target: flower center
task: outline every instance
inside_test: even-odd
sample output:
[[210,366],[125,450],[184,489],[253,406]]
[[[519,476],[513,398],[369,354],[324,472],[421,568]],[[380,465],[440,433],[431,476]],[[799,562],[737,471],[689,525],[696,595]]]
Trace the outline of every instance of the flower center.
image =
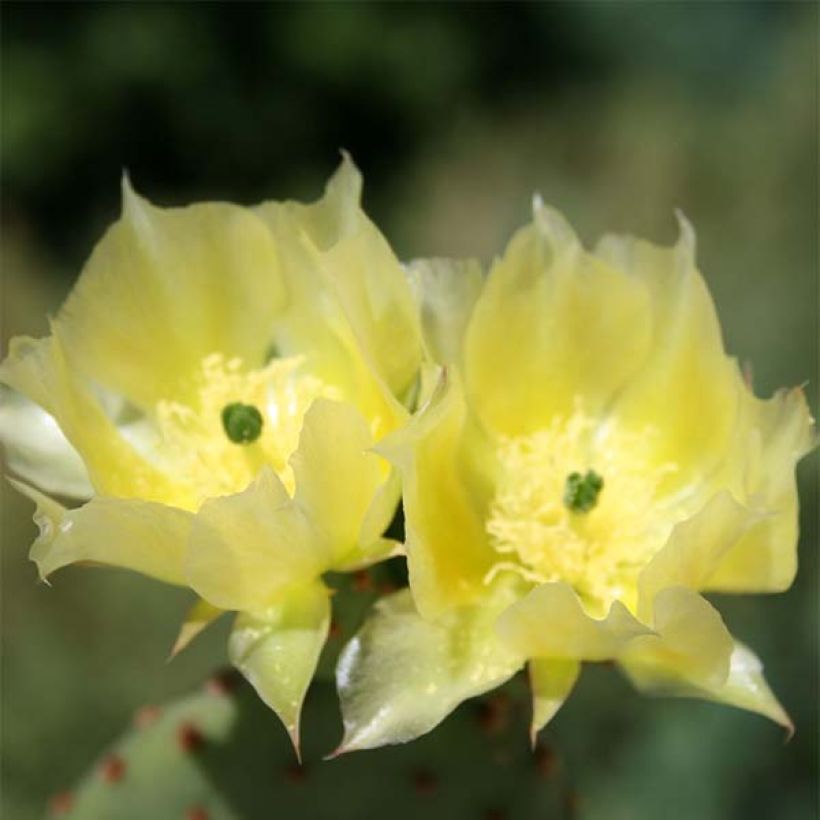
[[575,471],[567,477],[563,498],[565,506],[574,513],[587,513],[596,506],[599,494],[603,487],[603,479],[592,470],[588,470],[585,476]]
[[253,405],[247,405],[240,402],[234,402],[224,407],[221,415],[223,427],[228,438],[236,444],[243,444],[255,442],[260,436],[264,421],[261,412]]
[[535,583],[566,581],[574,587],[592,616],[603,616],[616,598],[632,609],[636,606],[638,574],[665,542],[674,523],[682,517],[682,510],[674,502],[667,502],[659,491],[663,477],[677,468],[672,464],[659,468],[649,458],[656,432],[647,430],[640,436],[624,433],[609,425],[603,426],[577,409],[571,417],[554,419],[550,426],[529,435],[501,440],[498,448],[500,477],[487,522],[487,531],[496,550],[509,558],[498,562],[491,575],[510,568]]
[[239,358],[227,360],[220,354],[212,354],[204,359],[186,401],[160,401],[156,408],[156,420],[159,433],[155,454],[171,475],[192,486],[196,507],[207,498],[237,492],[245,488],[266,463],[275,470],[289,491],[293,492],[293,473],[287,461],[297,446],[304,415],[315,397],[339,398],[338,392],[314,377],[299,372],[300,357],[274,358],[260,369],[246,370]]

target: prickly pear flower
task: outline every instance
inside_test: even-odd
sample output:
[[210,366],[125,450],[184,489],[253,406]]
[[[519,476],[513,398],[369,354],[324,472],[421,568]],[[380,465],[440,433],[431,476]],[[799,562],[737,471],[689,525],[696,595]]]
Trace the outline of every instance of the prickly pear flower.
[[[361,176],[346,156],[321,200],[311,205],[270,202],[252,209],[217,202],[165,210],[147,203],[124,181],[122,218],[102,237],[46,339],[16,338],[0,370],[0,379],[18,393],[6,392],[0,420],[12,470],[41,489],[16,481],[15,486],[36,501],[40,533],[30,553],[43,579],[73,561],[125,567],[173,584],[189,586],[201,597],[182,627],[178,649],[223,611],[238,611],[228,653],[298,742],[298,712],[328,630],[330,604],[321,574],[365,566],[390,554],[397,545],[381,537],[398,502],[398,481],[393,468],[370,448],[406,420],[405,402],[416,382],[421,347],[415,309],[404,273],[383,237],[360,209]],[[46,494],[91,499],[71,510]]]
[[568,698],[584,661],[614,660],[641,691],[702,697],[760,713],[787,727],[791,722],[763,679],[761,663],[750,649],[734,639],[704,592],[772,592],[787,589],[796,572],[797,508],[795,464],[814,444],[812,421],[800,389],[783,391],[766,400],[757,399],[724,349],[713,304],[695,262],[694,232],[681,217],[681,238],[672,249],[627,237],[607,236],[588,253],[562,217],[536,199],[533,223],[518,232],[481,287],[445,263],[422,264],[416,281],[429,356],[447,366],[435,392],[410,425],[380,445],[402,472],[411,591],[385,600],[340,658],[337,677],[345,724],[342,751],[404,741],[430,730],[464,698],[495,688],[527,663],[533,696],[532,739]]

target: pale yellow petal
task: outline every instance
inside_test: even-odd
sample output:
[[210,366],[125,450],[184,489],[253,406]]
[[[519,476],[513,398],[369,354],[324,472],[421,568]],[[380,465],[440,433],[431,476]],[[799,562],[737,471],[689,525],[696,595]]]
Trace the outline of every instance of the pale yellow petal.
[[423,411],[405,428],[383,443],[379,449],[398,466],[402,476],[407,556],[411,587],[418,608],[425,617],[435,617],[450,607],[468,603],[485,594],[483,580],[497,558],[490,545],[484,526],[484,516],[491,492],[474,462],[481,457],[482,445],[477,433],[471,427],[461,388],[452,376],[437,391]]
[[404,547],[400,542],[386,538],[381,538],[356,549],[342,560],[333,564],[332,571],[337,572],[355,572],[389,559],[406,555]]
[[181,506],[187,506],[191,499],[183,488],[143,458],[121,434],[92,391],[90,383],[68,362],[58,327],[54,326],[52,336],[37,340],[26,337],[17,337],[11,341],[9,355],[0,366],[0,380],[38,404],[55,419],[66,438],[81,456],[94,489],[100,494],[123,497],[137,497],[154,501],[172,501]]
[[376,371],[386,382],[396,396],[404,396],[415,379],[421,353],[420,331],[411,292],[399,263],[384,237],[360,208],[362,177],[349,157],[345,155],[339,169],[329,182],[323,200],[319,203],[321,230],[314,232],[313,237],[322,252],[322,264],[329,274],[355,335],[367,357],[374,363]]
[[250,210],[225,203],[202,203],[183,208],[157,208],[136,194],[125,179],[122,216],[99,242],[56,321],[73,367],[142,407],[151,407],[157,400],[184,396],[204,357],[218,351],[227,358],[240,357],[250,368],[262,365],[272,340],[274,316],[285,304],[277,251],[265,224]]
[[798,567],[797,545],[798,541],[798,508],[796,482],[794,495],[769,516],[762,518],[759,524],[753,528],[729,551],[704,588],[713,591],[733,593],[782,592],[788,589],[794,580]]
[[501,260],[494,265],[476,305],[465,339],[465,365],[467,392],[485,426],[497,432],[511,436],[529,433],[547,426],[554,415],[571,416],[580,400],[585,411],[594,416],[606,406],[616,392],[643,364],[649,352],[652,317],[647,289],[639,280],[611,267],[584,251],[569,227],[557,213],[537,203],[534,224],[516,234]]
[[499,585],[480,606],[451,609],[445,617],[434,621],[422,619],[416,611],[409,590],[404,590],[381,600],[363,628],[343,650],[337,669],[337,684],[342,706],[345,734],[338,753],[409,741],[431,730],[464,700],[496,687],[513,675],[523,662],[522,657],[510,651],[494,636],[493,623],[499,611],[511,601],[512,590]]
[[362,352],[336,295],[333,283],[321,264],[321,253],[311,242],[304,224],[313,207],[293,202],[286,203],[270,202],[257,207],[256,212],[265,223],[279,252],[282,262],[283,281],[287,291],[287,307],[277,319],[272,348],[277,356],[304,356],[305,369],[327,384],[334,385],[368,417],[392,420],[392,398],[388,387],[381,382]]
[[[373,437],[367,422],[353,405],[317,398],[305,414],[298,447],[291,460],[295,478],[295,499],[326,539],[334,562],[343,562],[353,553],[361,553],[361,548],[371,546],[360,542],[363,525],[390,473],[390,466],[383,458],[372,451]],[[375,514],[381,521],[368,521],[370,530],[376,530],[381,523],[381,531],[365,533],[377,541],[393,514],[380,497],[381,506]]]
[[264,610],[252,613],[242,612],[237,616],[229,641],[229,658],[252,685],[262,699],[279,717],[289,734],[298,757],[299,753],[299,722],[302,705],[327,636],[330,620],[330,604],[328,591],[320,582],[292,589]]
[[471,316],[473,307],[483,287],[484,277],[480,263],[476,260],[456,260],[436,258],[414,260],[408,267],[407,274],[419,311],[425,352],[428,359],[441,365],[457,364],[461,362],[463,338]]
[[692,590],[681,587],[672,587],[661,592],[655,597],[653,611],[654,619],[652,625],[655,634],[639,636],[623,647],[619,660],[631,675],[640,676],[640,668],[647,668],[654,674],[664,673],[674,679],[682,679],[694,684],[711,687],[721,687],[727,678],[733,641],[717,610],[701,596]]
[[740,642],[735,641],[732,645],[727,674],[723,681],[711,685],[701,682],[693,682],[686,674],[682,674],[673,664],[671,668],[660,659],[654,663],[644,658],[641,662],[629,660],[622,662],[622,666],[634,685],[644,693],[667,696],[694,697],[732,706],[762,715],[786,728],[790,736],[794,730],[793,723],[769,687],[764,677],[762,664],[755,654]]
[[81,507],[69,510],[38,491],[18,481],[10,480],[14,487],[38,504],[34,519],[41,532],[31,548],[30,558],[37,564],[40,576],[44,579],[60,568],[76,562],[90,562],[133,570],[172,584],[184,584],[183,559],[192,517],[185,511],[152,502],[111,498],[97,496]]
[[534,747],[537,733],[549,723],[569,696],[579,676],[581,665],[575,660],[544,658],[532,658],[528,665],[533,702],[533,711],[530,734],[531,740]]
[[624,647],[639,636],[648,634],[652,631],[640,622],[618,601],[613,602],[606,618],[596,619],[589,616],[575,591],[564,581],[539,585],[502,614],[497,625],[498,634],[508,646],[527,657],[585,660],[598,661],[610,659],[618,655]]
[[626,387],[612,408],[612,418],[619,431],[652,436],[652,458],[660,466],[671,465],[675,468],[663,479],[662,488],[671,491],[700,480],[717,467],[729,447],[739,414],[743,388],[733,362],[725,355],[718,318],[705,282],[696,268],[694,236],[688,223],[681,221],[681,239],[674,248],[662,248],[640,240],[609,236],[599,244],[598,252],[611,263],[625,271],[651,294],[652,312],[651,354],[642,370]]
[[406,554],[403,544],[383,536],[396,513],[401,496],[401,482],[398,470],[391,466],[387,478],[376,491],[362,521],[357,544],[342,557],[335,559],[332,569],[338,572],[346,572],[359,570],[390,558]]
[[383,236],[360,208],[362,177],[347,155],[328,184],[324,196],[314,204],[267,202],[255,209],[268,226],[283,254],[283,270],[288,286],[290,307],[280,337],[285,348],[301,347],[309,352],[319,375],[332,371],[350,390],[350,397],[363,402],[389,402],[389,396],[378,397],[382,383],[391,394],[404,399],[414,383],[421,354],[420,332],[411,294],[400,265]]
[[419,373],[418,387],[414,406],[418,409],[426,406],[435,393],[445,371],[441,366],[430,361],[423,361]]
[[273,471],[266,467],[247,489],[239,493],[206,501],[194,518],[185,564],[186,577],[191,587],[202,597],[214,605],[227,610],[253,611],[265,609],[288,587],[309,583],[329,567],[330,556],[325,541],[312,526],[300,506],[294,503]]
[[760,515],[737,503],[727,490],[717,495],[698,513],[675,526],[667,542],[642,571],[639,578],[638,615],[647,623],[651,623],[653,602],[658,594],[666,588],[676,586],[684,587],[694,590],[702,590],[707,587],[723,557],[738,544],[745,534],[761,520]]
[[401,480],[398,470],[390,464],[387,478],[376,492],[362,522],[359,534],[359,543],[355,550],[342,562],[346,564],[352,561],[359,562],[366,559],[370,553],[378,553],[386,549],[397,549],[400,545],[393,543],[393,548],[378,544],[384,540],[383,536],[396,514],[401,497]]
[[755,428],[748,442],[744,474],[744,489],[748,504],[761,511],[763,517],[725,555],[709,579],[707,589],[731,592],[768,592],[783,591],[791,585],[797,570],[798,500],[795,466],[798,460],[816,445],[816,432],[802,390],[780,391],[768,401],[754,400],[757,418]]
[[736,641],[731,655],[729,674],[723,686],[708,691],[704,696],[708,699],[756,713],[766,717],[784,727],[790,735],[794,733],[794,726],[790,718],[766,682],[761,661],[748,647]]
[[87,471],[79,455],[64,436],[53,416],[28,399],[10,390],[4,390],[0,404],[0,439],[5,447],[6,461],[10,469],[26,481],[33,483],[46,492],[71,498],[88,499],[93,493]]
[[190,645],[204,630],[224,613],[222,609],[215,607],[202,599],[198,599],[194,605],[189,609],[181,626],[177,637],[169,655],[169,659],[173,658]]

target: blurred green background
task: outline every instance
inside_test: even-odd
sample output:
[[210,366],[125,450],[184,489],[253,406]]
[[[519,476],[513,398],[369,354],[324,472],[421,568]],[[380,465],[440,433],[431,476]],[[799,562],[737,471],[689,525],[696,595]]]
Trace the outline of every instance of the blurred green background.
[[[120,173],[127,167],[137,190],[163,205],[214,197],[250,203],[266,198],[314,198],[346,146],[365,173],[365,205],[403,258],[432,254],[493,256],[528,214],[533,190],[564,211],[589,243],[605,230],[627,231],[668,243],[675,238],[674,208],[683,208],[698,230],[699,260],[717,301],[729,351],[753,364],[758,393],[808,381],[809,401],[817,408],[818,166],[818,5],[814,3],[554,3],[536,4],[51,4],[2,4],[2,208],[3,346],[14,333],[42,334],[103,228],[117,216]],[[592,670],[546,734],[578,794],[582,818],[809,818],[817,816],[818,710],[817,455],[800,466],[802,506],[801,576],[787,594],[720,600],[730,628],[764,657],[770,682],[795,720],[798,735],[786,747],[778,728],[752,715],[697,702],[641,699],[611,669]],[[225,658],[223,626],[169,666],[164,660],[189,596],[147,580],[108,570],[64,570],[49,587],[38,584],[25,552],[34,534],[30,505],[4,487],[2,533],[2,816],[22,819],[41,816],[50,795],[72,784],[141,705],[187,690]]]

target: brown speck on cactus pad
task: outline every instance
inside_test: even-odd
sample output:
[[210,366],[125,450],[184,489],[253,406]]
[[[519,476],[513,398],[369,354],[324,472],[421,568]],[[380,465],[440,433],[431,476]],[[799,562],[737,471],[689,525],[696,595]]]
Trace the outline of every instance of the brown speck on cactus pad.
[[109,755],[103,761],[100,766],[100,773],[103,780],[108,783],[114,783],[118,782],[124,777],[126,769],[126,763],[122,758],[116,755]]
[[136,711],[133,721],[136,728],[141,729],[151,725],[159,718],[161,711],[158,706],[150,705],[145,705]]
[[225,670],[225,671],[213,676],[206,681],[206,691],[211,694],[224,696],[233,693],[239,684],[239,676],[231,670]]
[[189,753],[199,750],[205,744],[205,739],[202,733],[197,727],[190,723],[182,723],[177,730],[177,741],[182,751]]
[[548,778],[552,776],[555,772],[557,761],[556,756],[552,749],[547,746],[539,744],[534,751],[534,760],[537,772],[541,777]]
[[54,795],[49,802],[49,811],[54,816],[59,816],[67,814],[73,806],[74,801],[72,793],[68,791],[64,791]]
[[285,775],[288,781],[292,783],[300,783],[307,777],[308,771],[307,766],[294,762],[285,768]]
[[435,774],[428,770],[417,770],[413,776],[413,782],[415,790],[419,795],[426,796],[434,794],[437,790],[439,785],[438,779]]

